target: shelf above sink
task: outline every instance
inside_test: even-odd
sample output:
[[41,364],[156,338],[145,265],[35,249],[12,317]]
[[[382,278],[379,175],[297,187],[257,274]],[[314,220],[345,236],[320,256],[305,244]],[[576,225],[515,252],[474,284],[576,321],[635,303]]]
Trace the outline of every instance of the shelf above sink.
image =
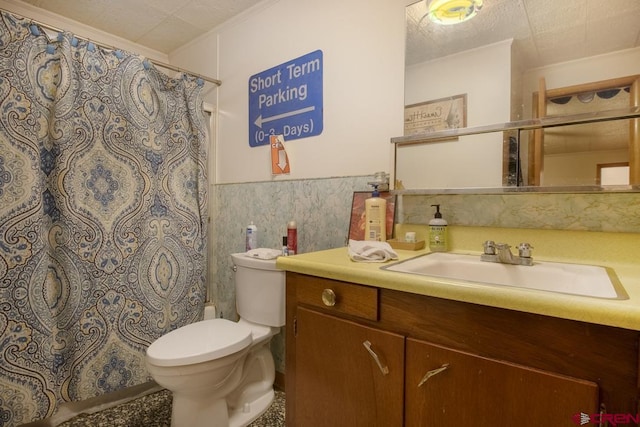
[[557,262],[535,261],[532,266],[513,265],[481,261],[479,255],[435,252],[427,254],[381,267],[382,270],[406,273],[491,286],[503,286],[608,299],[629,299],[613,270],[607,267]]

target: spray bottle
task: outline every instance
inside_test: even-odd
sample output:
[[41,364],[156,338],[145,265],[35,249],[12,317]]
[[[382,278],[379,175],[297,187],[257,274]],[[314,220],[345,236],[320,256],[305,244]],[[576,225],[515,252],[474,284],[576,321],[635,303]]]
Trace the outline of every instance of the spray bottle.
[[287,243],[288,255],[294,255],[299,253],[298,250],[297,226],[296,221],[288,221],[287,228]]

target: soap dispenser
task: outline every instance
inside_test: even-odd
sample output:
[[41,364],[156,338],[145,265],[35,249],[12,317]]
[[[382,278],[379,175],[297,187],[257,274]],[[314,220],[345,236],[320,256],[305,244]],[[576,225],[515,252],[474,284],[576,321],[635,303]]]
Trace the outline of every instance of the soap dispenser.
[[372,193],[372,197],[365,200],[365,240],[370,241],[386,241],[386,200],[380,197],[377,184],[373,184],[374,190]]
[[440,212],[440,204],[435,204],[431,207],[436,207],[436,212],[433,219],[429,220],[429,247],[432,252],[443,252],[447,250],[447,221],[442,218],[442,214]]

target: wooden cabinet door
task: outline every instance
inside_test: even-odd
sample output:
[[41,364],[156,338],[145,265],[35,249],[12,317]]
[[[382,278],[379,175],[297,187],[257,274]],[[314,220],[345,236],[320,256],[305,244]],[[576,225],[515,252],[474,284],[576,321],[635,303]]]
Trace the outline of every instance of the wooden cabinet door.
[[[406,342],[405,426],[422,426],[455,427],[459,426],[488,427],[513,426],[526,427],[554,426],[575,426],[574,417],[579,421],[580,413],[593,414],[598,412],[598,387],[596,383],[563,376],[501,361],[489,359],[408,338]],[[428,372],[435,373],[423,381]],[[439,372],[434,370],[449,365]]]
[[[296,346],[296,362],[295,395],[295,426],[300,427],[310,426],[317,427],[358,427],[388,427],[403,426],[404,336],[372,328],[307,309],[298,306],[296,313],[296,342],[286,344]],[[364,344],[368,344],[379,360],[380,366]]]

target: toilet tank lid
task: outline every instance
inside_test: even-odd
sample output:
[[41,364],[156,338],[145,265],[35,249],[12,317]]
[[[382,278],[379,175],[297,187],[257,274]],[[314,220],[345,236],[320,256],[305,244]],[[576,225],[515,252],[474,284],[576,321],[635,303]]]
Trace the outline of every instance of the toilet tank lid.
[[283,271],[276,267],[276,259],[268,259],[268,260],[256,258],[251,257],[246,255],[246,253],[235,253],[231,255],[233,263],[238,266],[256,269]]
[[253,341],[251,328],[246,325],[219,318],[196,322],[176,329],[162,336],[150,345],[147,350],[147,359],[156,366],[165,366],[188,365],[216,359],[238,352],[249,346]]

